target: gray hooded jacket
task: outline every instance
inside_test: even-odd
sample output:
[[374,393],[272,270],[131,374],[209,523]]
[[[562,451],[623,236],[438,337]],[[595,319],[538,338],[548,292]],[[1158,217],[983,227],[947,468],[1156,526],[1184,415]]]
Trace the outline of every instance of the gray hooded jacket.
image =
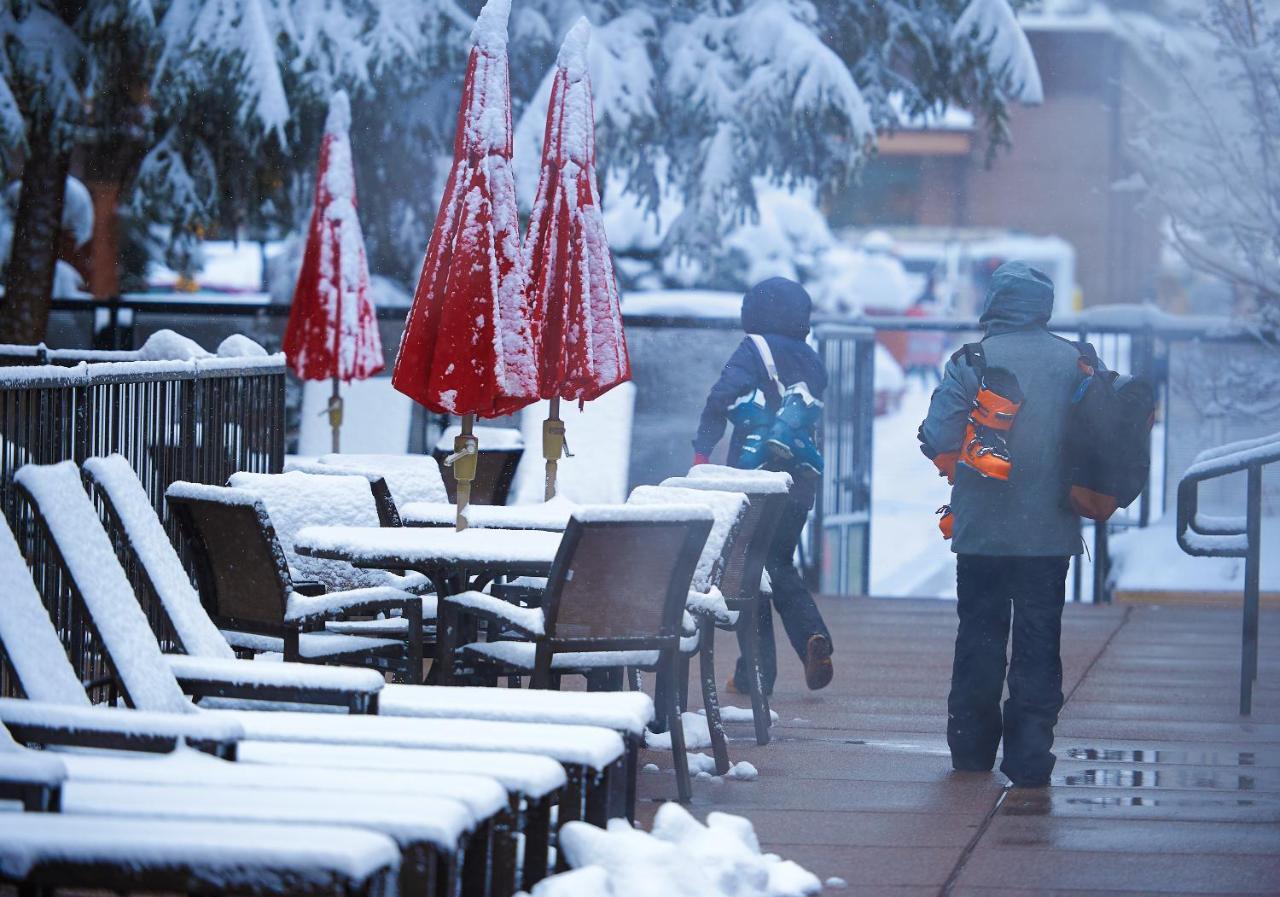
[[[1073,344],[1050,333],[1046,326],[1053,309],[1053,284],[1045,274],[1019,261],[1003,264],[993,275],[980,320],[985,332],[983,346],[988,365],[1007,368],[1015,374],[1026,397],[1009,435],[1012,470],[1009,482],[988,479],[962,464],[958,465],[951,503],[954,516],[953,551],[959,554],[1010,556],[1065,556],[1078,554],[1082,545],[1078,519],[1066,506],[1066,478],[1062,450],[1069,402],[1081,378],[1078,366],[1079,352]],[[979,377],[960,352],[947,364],[943,380],[934,393],[919,435],[923,450],[928,457],[960,450],[970,405],[979,390]]]

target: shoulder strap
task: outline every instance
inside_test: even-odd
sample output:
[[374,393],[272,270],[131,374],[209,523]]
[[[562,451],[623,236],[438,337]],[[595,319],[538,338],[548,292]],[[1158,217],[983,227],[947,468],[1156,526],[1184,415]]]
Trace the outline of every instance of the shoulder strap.
[[980,378],[985,374],[987,363],[984,349],[981,342],[965,344],[952,355],[952,361],[959,361],[962,357]]
[[786,390],[780,380],[771,350],[765,338],[758,334],[748,334],[748,338],[755,347],[763,363],[767,373],[775,388],[780,399]]

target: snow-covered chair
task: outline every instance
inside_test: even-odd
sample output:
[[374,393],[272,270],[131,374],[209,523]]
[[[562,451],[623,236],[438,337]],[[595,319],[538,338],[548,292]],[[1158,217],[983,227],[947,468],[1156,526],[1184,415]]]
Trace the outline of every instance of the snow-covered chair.
[[[292,664],[266,664],[232,660],[233,650],[206,613],[141,486],[125,458],[116,455],[88,460],[83,467],[129,551],[141,578],[170,619],[178,642],[188,656],[165,655],[189,694],[200,694],[194,687],[214,688],[222,677],[258,679],[263,690],[240,697],[285,701],[349,705],[357,693],[369,692],[368,710],[384,715],[477,719],[593,725],[616,730],[627,742],[630,754],[637,748],[653,712],[652,702],[641,693],[614,697],[579,693],[516,695],[505,690],[434,686],[384,685],[380,680],[370,689],[372,672]],[[339,673],[350,673],[349,682],[336,678]],[[267,696],[266,689],[277,689],[275,696]],[[193,679],[203,669],[205,680]]]
[[384,477],[397,507],[402,508],[410,502],[450,502],[439,465],[432,456],[411,454],[400,455],[378,454],[326,454],[317,459],[317,464],[335,467],[351,472]]
[[[660,507],[618,506],[583,507],[574,513],[566,530],[539,607],[525,609],[481,592],[467,592],[442,599],[441,633],[459,632],[463,616],[495,621],[525,639],[476,642],[461,647],[459,654],[490,675],[528,675],[533,689],[554,688],[566,673],[586,676],[589,687],[621,689],[625,668],[661,670],[669,683],[678,683],[682,620],[690,583],[715,519],[704,506],[665,505]],[[677,688],[660,689],[659,713],[670,728],[679,794],[683,801],[691,796]],[[449,643],[442,642],[441,657],[452,658]]]
[[[791,476],[784,472],[744,470],[716,465],[695,465],[685,477],[670,478],[661,485],[700,490],[729,490],[747,495],[750,505],[740,536],[727,560],[721,591],[731,616],[711,615],[714,627],[735,632],[741,654],[750,672],[749,688],[757,743],[763,745],[769,742],[772,715],[762,681],[759,658],[761,629],[772,626],[772,614],[763,584],[767,577],[764,567],[783,508],[793,484]],[[714,630],[708,626],[704,631],[708,640],[714,640]]]
[[[505,505],[518,467],[524,452],[523,436],[517,428],[476,427],[473,432],[479,443],[475,479],[472,486],[471,502],[478,505]],[[462,430],[457,424],[444,429],[433,450],[433,457],[438,464],[449,502],[456,502],[456,480],[451,469],[444,461],[454,450],[454,440]]]
[[[427,586],[426,578],[418,574],[402,576],[382,570],[359,568],[343,561],[322,559],[299,554],[294,549],[295,538],[304,527],[316,525],[386,526],[388,511],[379,507],[370,475],[319,475],[295,469],[281,474],[238,472],[229,477],[228,486],[252,495],[265,507],[293,580],[299,583],[319,583],[329,591],[388,586],[422,592]],[[352,469],[338,468],[349,474],[358,473]]]
[[67,815],[59,813],[0,813],[0,882],[18,884],[22,893],[39,893],[57,888],[105,889],[117,892],[242,893],[259,895],[369,897],[391,893],[399,866],[399,853],[394,842],[384,835],[348,827],[202,822]]
[[[244,714],[245,719],[276,717],[283,725],[265,725],[250,734],[232,712],[202,712],[184,699],[164,662],[103,531],[86,530],[84,549],[64,559],[64,571],[72,577],[92,569],[100,572],[80,594],[90,625],[99,631],[108,664],[116,671],[126,703],[148,709],[128,710],[91,705],[60,644],[7,525],[0,522],[0,571],[27,588],[0,589],[0,645],[27,700],[0,699],[0,719],[22,742],[165,752],[183,743],[248,762],[324,767],[381,769],[398,774],[433,770],[443,774],[483,775],[496,779],[511,792],[512,837],[523,832],[525,884],[546,873],[552,804],[559,804],[561,820],[589,817],[602,824],[609,812],[609,796],[622,788],[623,759],[617,735],[594,728],[440,721],[387,720],[375,730],[342,731],[341,721],[356,718],[317,714],[311,718],[322,725],[288,724],[288,719],[308,714]],[[521,745],[532,746],[532,752],[519,753]]]
[[[281,652],[285,660],[366,666],[391,671],[410,682],[421,681],[423,617],[434,615],[435,600],[390,586],[367,586],[328,592],[296,585],[268,511],[254,494],[242,489],[180,482],[173,483],[165,493],[169,509],[192,549],[203,601],[211,607],[226,640],[239,652]],[[386,620],[344,622],[350,616],[388,615]],[[361,487],[365,482],[351,477]]]
[[726,605],[720,587],[729,562],[740,545],[743,533],[743,522],[749,510],[749,502],[746,495],[729,491],[706,491],[670,487],[638,486],[630,494],[627,504],[637,506],[702,505],[712,512],[714,522],[691,581],[686,603],[685,628],[686,638],[682,639],[679,677],[676,683],[659,682],[659,686],[679,688],[681,708],[686,708],[691,656],[696,652],[699,656],[700,684],[717,773],[724,775],[730,768],[726,737],[720,713],[714,661],[714,628],[718,620],[729,620],[736,616]]
[[63,571],[75,584],[75,595],[100,639],[102,650],[126,703],[141,710],[178,714],[198,714],[240,725],[249,740],[535,754],[555,759],[569,775],[568,797],[561,801],[560,821],[579,818],[585,813],[601,824],[614,809],[611,798],[622,794],[622,781],[628,774],[627,751],[618,732],[594,726],[442,718],[418,719],[281,711],[199,710],[186,698],[160,650],[104,530],[92,514],[92,526],[83,525],[78,502],[91,506],[82,488],[68,489],[68,473],[75,475],[74,465],[67,461],[60,465],[27,465],[14,478],[28,501],[41,507],[53,541],[61,546],[67,538],[76,542],[74,551],[60,551]]

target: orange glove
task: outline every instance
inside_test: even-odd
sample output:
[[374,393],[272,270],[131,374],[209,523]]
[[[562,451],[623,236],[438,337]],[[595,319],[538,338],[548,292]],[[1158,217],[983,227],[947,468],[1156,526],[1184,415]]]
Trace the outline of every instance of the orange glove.
[[961,452],[950,452],[948,453],[941,453],[933,458],[933,462],[939,471],[939,475],[947,478],[949,484],[954,484],[956,466]]
[[694,466],[706,464],[710,464],[710,460],[709,456],[700,452],[695,452],[693,462]]

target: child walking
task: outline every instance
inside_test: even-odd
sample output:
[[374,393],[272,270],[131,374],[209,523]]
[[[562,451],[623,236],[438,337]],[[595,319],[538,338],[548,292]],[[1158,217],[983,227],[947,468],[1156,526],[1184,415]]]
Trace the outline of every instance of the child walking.
[[[728,464],[746,468],[763,467],[791,472],[795,482],[765,563],[772,587],[772,603],[781,618],[789,641],[803,663],[806,684],[811,691],[825,687],[833,677],[831,634],[793,561],[801,535],[821,481],[821,459],[816,447],[817,413],[806,416],[806,409],[816,409],[827,384],[827,375],[820,357],[805,341],[810,329],[811,298],[800,284],[784,278],[771,278],[752,287],[744,296],[741,315],[743,330],[748,334],[729,359],[708,397],[693,444],[695,464],[706,463],[723,435],[732,413],[735,425],[729,441]],[[759,430],[750,423],[751,413],[740,413],[743,407],[756,411],[756,419],[771,422],[783,408],[784,393],[803,397],[787,407],[788,420],[795,428],[795,450],[789,460],[766,460]],[[763,605],[767,625],[761,625],[759,660],[766,694],[773,691],[777,663],[769,604]],[[730,686],[732,691],[748,693],[749,673],[740,657]],[[769,363],[776,367],[776,378],[770,374]]]

